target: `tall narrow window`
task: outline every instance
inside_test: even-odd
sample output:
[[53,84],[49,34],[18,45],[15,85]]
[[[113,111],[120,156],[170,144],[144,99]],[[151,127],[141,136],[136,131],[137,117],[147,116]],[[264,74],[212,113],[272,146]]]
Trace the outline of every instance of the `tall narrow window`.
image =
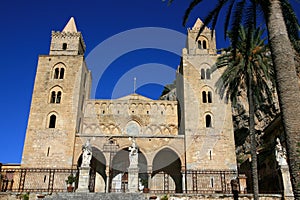
[[54,75],[54,79],[58,79],[59,75],[59,68],[55,68]]
[[205,118],[205,123],[207,128],[212,127],[212,120],[210,115],[206,115]]
[[61,68],[60,71],[59,79],[63,79],[64,77],[64,70],[65,72],[64,68]]
[[201,79],[205,79],[205,70],[203,69],[201,69]]
[[56,98],[56,102],[58,105],[61,101],[61,93],[62,95],[61,91],[58,91],[57,94]]
[[67,48],[67,43],[63,43],[62,48],[64,50],[68,49]]
[[208,95],[207,98],[208,96],[207,100],[208,98],[208,103],[212,103],[212,92],[210,91],[208,91]]
[[211,79],[211,76],[210,69],[206,69],[206,79]]
[[201,41],[199,39],[198,44],[198,48],[201,49],[202,49]]
[[204,90],[202,93],[202,99],[203,103],[207,103],[207,101],[206,92]]
[[56,124],[56,117],[54,114],[50,116],[49,124],[49,128],[55,128]]
[[56,92],[54,91],[52,91],[51,94],[50,103],[55,103],[56,96]]
[[203,42],[203,49],[207,49],[207,43],[204,39]]
[[211,186],[213,189],[214,185],[214,178],[211,178],[210,183],[211,181]]

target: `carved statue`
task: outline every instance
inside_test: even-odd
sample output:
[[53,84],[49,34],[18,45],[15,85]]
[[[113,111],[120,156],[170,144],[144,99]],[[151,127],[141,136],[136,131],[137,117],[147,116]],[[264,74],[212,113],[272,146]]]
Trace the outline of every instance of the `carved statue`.
[[129,148],[130,151],[129,156],[130,166],[137,165],[138,163],[138,147],[137,147],[135,139],[133,137],[132,141],[132,145]]
[[90,142],[88,139],[85,144],[82,147],[82,162],[81,167],[88,167],[90,166],[90,162],[92,157],[92,149],[90,143]]
[[277,143],[275,147],[275,153],[276,159],[278,163],[280,166],[285,165],[287,165],[286,150],[282,145],[281,146],[280,140],[278,137],[276,140]]

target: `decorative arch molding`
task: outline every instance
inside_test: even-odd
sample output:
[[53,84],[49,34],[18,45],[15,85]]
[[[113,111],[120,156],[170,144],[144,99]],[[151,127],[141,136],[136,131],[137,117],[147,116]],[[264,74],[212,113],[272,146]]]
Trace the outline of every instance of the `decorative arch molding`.
[[110,135],[121,135],[121,130],[117,125],[112,123],[108,124],[97,124],[93,123],[89,124],[85,123],[83,125],[83,133],[92,134]]
[[58,104],[62,102],[61,101],[63,94],[63,90],[61,86],[57,85],[54,86],[50,89],[48,93],[49,93],[49,98],[48,102],[50,103],[54,103]]
[[131,115],[128,117],[127,118],[125,122],[125,127],[130,121],[134,121],[139,124],[139,126],[143,127],[144,126],[146,125],[142,122],[144,121],[139,117],[135,115]]

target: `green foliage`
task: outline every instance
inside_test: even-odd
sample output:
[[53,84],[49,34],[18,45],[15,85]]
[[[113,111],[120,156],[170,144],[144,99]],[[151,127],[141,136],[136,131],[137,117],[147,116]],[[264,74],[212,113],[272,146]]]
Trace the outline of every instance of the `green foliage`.
[[168,200],[168,196],[166,195],[165,195],[161,197],[161,200]]
[[67,184],[73,184],[77,179],[77,177],[72,174],[70,174],[65,181],[66,181]]
[[[274,71],[272,66],[271,55],[265,42],[265,39],[262,39],[263,31],[262,29],[258,28],[249,34],[249,29],[246,29],[240,25],[238,40],[235,50],[232,46],[226,49],[222,49],[223,53],[218,59],[216,64],[212,67],[212,71],[215,71],[220,68],[225,68],[225,69],[216,84],[217,91],[221,98],[230,99],[234,106],[237,102],[237,99],[241,92],[249,90],[246,78],[248,75],[252,77],[252,86],[251,88],[253,92],[254,102],[257,107],[266,101],[268,105],[273,105],[273,99],[274,75]],[[228,34],[231,39],[233,37],[232,32]]]
[[29,193],[25,193],[27,194],[23,194],[22,197],[23,200],[29,200]]

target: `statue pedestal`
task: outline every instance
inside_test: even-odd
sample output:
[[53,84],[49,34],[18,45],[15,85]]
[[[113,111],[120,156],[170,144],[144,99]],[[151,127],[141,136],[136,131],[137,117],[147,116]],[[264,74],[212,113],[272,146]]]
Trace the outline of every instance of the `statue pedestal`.
[[135,166],[130,166],[128,169],[128,192],[131,193],[135,193],[139,192],[139,169],[137,165]]
[[288,165],[284,165],[280,166],[280,168],[282,176],[284,191],[284,197],[286,198],[290,197],[294,197],[292,189],[292,185],[291,185],[289,169]]
[[78,190],[77,188],[76,192],[90,192],[89,189],[90,172],[90,167],[80,167],[79,170],[79,175]]

